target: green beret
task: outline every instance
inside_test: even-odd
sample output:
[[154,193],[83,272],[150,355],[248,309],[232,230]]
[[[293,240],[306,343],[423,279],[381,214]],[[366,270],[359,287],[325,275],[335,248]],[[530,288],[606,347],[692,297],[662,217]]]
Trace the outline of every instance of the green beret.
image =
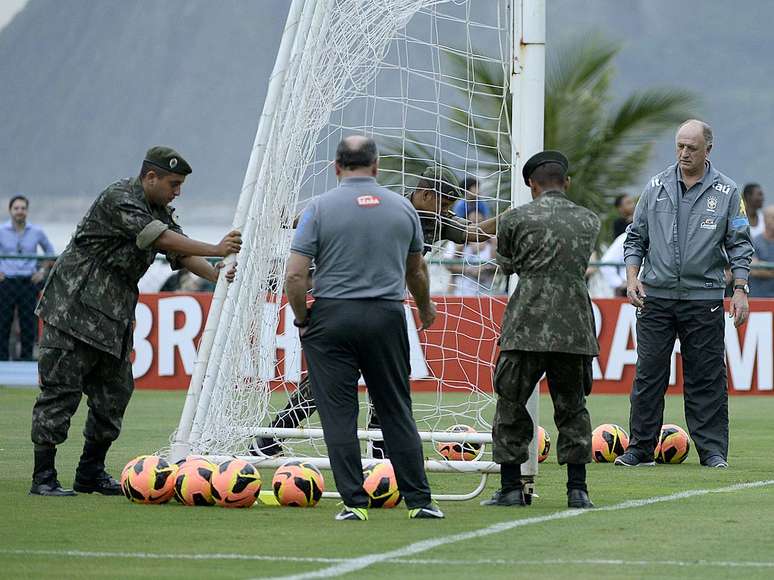
[[549,163],[556,163],[562,166],[565,172],[567,172],[569,167],[569,162],[565,155],[558,151],[552,150],[546,150],[532,156],[524,165],[522,171],[524,181],[527,186],[529,186],[529,178],[534,171],[540,166]]
[[436,192],[444,196],[451,197],[456,199],[461,197],[462,193],[459,187],[459,181],[453,172],[449,169],[440,165],[431,165],[425,169],[421,176],[420,181],[425,180],[431,181]]
[[149,149],[146,153],[144,161],[162,169],[168,172],[184,175],[192,174],[192,169],[188,162],[173,149],[168,147],[156,146]]

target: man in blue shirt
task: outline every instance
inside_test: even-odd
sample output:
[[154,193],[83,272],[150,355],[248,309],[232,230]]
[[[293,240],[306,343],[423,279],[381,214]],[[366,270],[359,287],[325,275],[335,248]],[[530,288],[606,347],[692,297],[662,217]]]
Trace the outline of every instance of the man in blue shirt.
[[[0,259],[0,360],[9,360],[9,336],[15,311],[18,310],[21,348],[19,360],[32,360],[37,327],[34,310],[40,283],[44,280],[50,262],[46,262],[39,268],[37,259]],[[16,195],[10,200],[9,209],[10,219],[0,227],[0,255],[35,255],[40,247],[46,255],[54,254],[54,248],[41,228],[27,222],[27,218],[29,203],[27,198],[21,195]]]
[[479,198],[480,192],[479,188],[480,186],[478,179],[472,176],[467,176],[462,183],[462,189],[465,197],[456,201],[452,207],[452,213],[462,218],[469,219],[468,215],[474,212],[478,213],[483,220],[491,218],[491,212],[486,202]]

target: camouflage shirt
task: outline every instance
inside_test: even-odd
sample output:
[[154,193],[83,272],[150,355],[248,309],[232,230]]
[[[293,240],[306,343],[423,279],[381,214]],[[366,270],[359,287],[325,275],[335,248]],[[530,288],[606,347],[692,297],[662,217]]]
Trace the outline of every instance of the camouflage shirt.
[[[467,229],[471,222],[454,214],[450,211],[438,213],[421,210],[416,210],[419,217],[424,239],[424,243],[423,254],[427,254],[431,249],[433,244],[441,240],[449,240],[458,244],[463,244],[467,242]],[[405,195],[410,201],[413,192]]]
[[529,203],[504,213],[499,222],[497,238],[497,261],[506,274],[518,274],[519,282],[506,307],[499,344],[502,350],[517,350],[595,355],[599,352],[591,303],[585,281],[585,273],[600,227],[600,220],[592,211],[574,204],[560,191],[549,191]]
[[[181,234],[182,230],[173,219],[173,210],[169,207],[156,207],[147,202],[140,180],[136,178],[117,181],[101,193],[79,224],[70,242],[53,267],[35,313],[47,323],[98,349],[118,357],[129,355],[126,348],[138,295],[137,283],[153,262],[158,251],[151,245],[167,228]],[[168,254],[173,270],[180,267],[180,256]]]

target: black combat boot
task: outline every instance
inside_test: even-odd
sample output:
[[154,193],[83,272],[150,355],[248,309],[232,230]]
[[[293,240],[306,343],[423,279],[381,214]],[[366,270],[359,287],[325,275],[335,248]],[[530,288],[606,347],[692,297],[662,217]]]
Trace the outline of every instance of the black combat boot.
[[55,467],[55,463],[56,447],[50,447],[36,446],[34,453],[34,467],[32,484],[29,493],[31,495],[54,496],[60,497],[77,495],[73,490],[63,488],[57,479],[57,473]]
[[568,476],[567,485],[568,507],[575,509],[590,509],[595,507],[589,498],[588,491],[586,484],[586,464],[575,464],[567,463],[567,472]]
[[98,443],[86,441],[83,450],[76,473],[73,487],[75,491],[85,493],[98,493],[104,495],[121,495],[122,491],[119,483],[104,470],[105,458],[111,443]]
[[501,471],[501,488],[495,492],[491,499],[479,502],[483,506],[524,506],[528,505],[524,494],[521,478],[520,464],[512,463],[504,463],[500,465]]

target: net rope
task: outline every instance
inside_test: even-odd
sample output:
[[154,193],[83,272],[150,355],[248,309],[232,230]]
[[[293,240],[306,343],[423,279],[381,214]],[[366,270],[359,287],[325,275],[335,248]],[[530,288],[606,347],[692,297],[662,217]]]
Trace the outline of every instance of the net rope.
[[[376,138],[381,154],[379,182],[402,194],[412,190],[425,166],[442,163],[460,177],[475,176],[479,184],[479,199],[466,202],[468,218],[474,221],[500,212],[510,204],[510,133],[506,79],[510,25],[505,1],[439,0],[322,0],[306,3],[257,180],[247,185],[254,191],[245,222],[238,280],[228,289],[190,442],[192,453],[218,455],[244,454],[252,443],[256,426],[268,426],[302,377],[300,345],[290,309],[281,308],[281,288],[292,235],[289,225],[309,198],[336,186],[332,160],[341,137],[359,132]],[[439,318],[433,329],[415,336],[425,363],[424,376],[413,376],[434,392],[415,403],[415,416],[420,430],[441,430],[462,422],[482,432],[491,430],[493,403],[491,384],[499,317],[492,304],[505,304],[505,279],[495,266],[493,241],[462,244],[438,242],[429,254],[433,295],[449,294],[438,306]],[[285,454],[325,455],[323,440],[310,438],[286,440]],[[303,425],[320,426],[316,414]]]

